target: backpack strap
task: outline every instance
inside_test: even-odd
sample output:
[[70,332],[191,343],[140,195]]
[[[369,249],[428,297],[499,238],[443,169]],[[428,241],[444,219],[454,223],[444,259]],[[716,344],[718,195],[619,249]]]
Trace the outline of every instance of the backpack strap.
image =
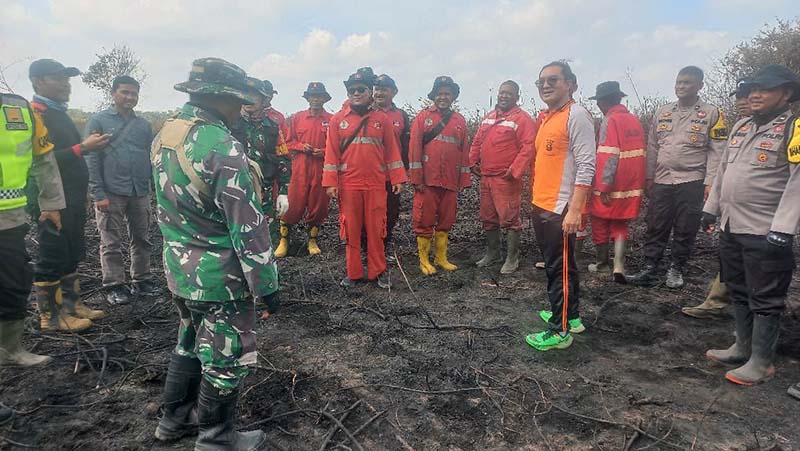
[[199,176],[194,169],[185,152],[184,145],[186,139],[193,128],[204,121],[198,118],[193,118],[192,120],[180,119],[173,117],[167,120],[153,143],[151,150],[151,161],[155,166],[161,158],[161,150],[162,148],[174,151],[182,171],[190,179],[190,183],[200,192],[206,195],[210,195],[210,188]]

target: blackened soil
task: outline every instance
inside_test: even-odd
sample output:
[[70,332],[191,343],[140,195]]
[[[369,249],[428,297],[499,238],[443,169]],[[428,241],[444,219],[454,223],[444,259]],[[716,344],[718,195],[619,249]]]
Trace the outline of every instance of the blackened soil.
[[[264,428],[272,449],[297,450],[335,449],[394,450],[669,450],[800,450],[800,402],[786,395],[786,388],[799,381],[800,335],[796,305],[784,317],[775,378],[759,387],[741,388],[723,380],[726,369],[705,359],[704,351],[732,344],[733,320],[701,321],[681,315],[679,307],[700,303],[718,267],[713,239],[700,236],[684,289],[675,291],[660,286],[649,290],[621,285],[581,272],[582,317],[587,328],[567,351],[537,352],[523,341],[526,334],[544,327],[535,312],[547,306],[544,273],[532,268],[538,252],[529,226],[523,237],[523,262],[517,274],[501,277],[498,266],[482,271],[472,266],[483,250],[475,190],[462,193],[460,220],[452,234],[450,254],[460,270],[426,277],[419,272],[410,227],[410,195],[406,193],[395,248],[400,263],[389,265],[393,288],[387,292],[367,283],[347,291],[336,284],[344,274],[344,255],[336,232],[335,207],[321,241],[324,254],[316,259],[303,255],[303,242],[298,242],[294,255],[279,262],[284,284],[282,311],[259,324],[259,363],[245,381],[239,408],[239,426]],[[100,450],[193,449],[192,438],[165,445],[154,440],[167,357],[176,337],[177,315],[168,298],[139,298],[133,305],[109,308],[109,316],[81,335],[42,334],[32,319],[25,341],[32,350],[55,356],[53,364],[41,369],[0,369],[0,400],[18,411],[12,424],[0,427],[5,449]],[[90,304],[101,305],[97,235],[92,222],[87,227],[91,250],[82,271]],[[639,267],[644,226],[636,223],[629,271]],[[588,243],[580,263],[585,267],[595,251]],[[347,431],[334,431],[332,418],[337,418]],[[791,288],[791,301],[798,301],[798,289]]]

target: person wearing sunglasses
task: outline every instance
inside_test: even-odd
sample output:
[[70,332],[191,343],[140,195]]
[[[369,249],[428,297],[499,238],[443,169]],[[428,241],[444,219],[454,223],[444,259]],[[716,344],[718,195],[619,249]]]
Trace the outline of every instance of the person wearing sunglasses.
[[532,185],[532,220],[537,241],[544,257],[550,310],[540,312],[540,317],[547,319],[547,329],[526,336],[526,343],[540,351],[568,348],[572,342],[571,332],[578,333],[585,330],[579,315],[579,283],[577,266],[575,260],[575,236],[581,226],[583,208],[589,196],[595,172],[596,151],[594,122],[590,113],[574,101],[572,97],[577,88],[577,78],[566,62],[556,61],[543,66],[536,83],[540,96],[548,108],[538,119],[539,126],[535,140],[536,152],[533,166]]
[[536,134],[536,126],[531,116],[517,105],[520,89],[516,81],[508,80],[499,85],[496,107],[483,118],[470,148],[470,162],[471,170],[480,180],[480,217],[485,235],[486,249],[484,256],[475,264],[479,267],[487,267],[499,262],[501,255],[501,244],[502,230],[506,230],[507,248],[506,260],[500,270],[501,274],[510,274],[516,271],[519,265],[519,243],[522,224],[520,217],[522,192],[522,176],[529,168],[534,155],[534,141]]
[[[410,178],[414,187],[413,216],[413,229],[417,239],[420,267],[421,272],[426,275],[436,274],[436,266],[446,271],[453,271],[458,268],[447,260],[448,233],[456,221],[458,192],[471,184],[469,168],[469,139],[466,128],[466,121],[462,115],[451,108],[460,91],[459,85],[449,76],[440,76],[435,79],[431,92],[427,96],[434,104],[421,111],[412,122],[409,158]],[[435,243],[434,264],[430,264],[429,257],[432,237]]]
[[687,66],[680,70],[676,78],[675,93],[678,100],[663,106],[656,111],[649,132],[646,153],[647,164],[646,179],[647,196],[651,199],[648,208],[647,230],[643,251],[646,263],[640,272],[627,278],[629,283],[640,286],[653,286],[660,282],[662,273],[659,267],[672,234],[670,265],[666,275],[665,285],[669,288],[678,289],[684,285],[683,273],[693,249],[701,218],[703,202],[707,197],[716,174],[720,156],[725,146],[727,130],[722,113],[717,107],[701,100],[698,93],[703,87],[704,73],[699,67]]
[[341,236],[346,242],[347,276],[340,281],[343,287],[352,287],[364,277],[361,259],[361,237],[362,229],[366,231],[367,251],[367,279],[377,281],[379,287],[389,289],[391,285],[386,269],[384,238],[386,234],[386,200],[385,181],[390,180],[394,194],[400,193],[407,178],[402,161],[399,142],[388,116],[381,111],[371,108],[374,77],[357,71],[344,82],[348,97],[344,107],[331,118],[326,145],[323,169],[322,185],[330,197],[339,201]]

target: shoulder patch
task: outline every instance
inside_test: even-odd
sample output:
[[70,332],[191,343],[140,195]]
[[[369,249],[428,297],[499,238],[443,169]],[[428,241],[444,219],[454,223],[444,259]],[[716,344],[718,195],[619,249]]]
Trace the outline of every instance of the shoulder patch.
[[800,163],[800,117],[795,118],[793,123],[789,142],[787,148],[787,153],[788,161],[795,164]]

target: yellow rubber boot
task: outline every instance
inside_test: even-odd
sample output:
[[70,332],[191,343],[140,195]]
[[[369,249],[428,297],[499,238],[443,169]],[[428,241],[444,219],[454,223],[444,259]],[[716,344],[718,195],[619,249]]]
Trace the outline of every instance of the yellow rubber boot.
[[418,250],[420,265],[420,269],[423,274],[427,275],[431,275],[437,272],[436,268],[431,264],[429,260],[429,256],[431,244],[431,239],[426,237],[418,236],[417,238]]
[[290,226],[281,221],[280,232],[280,241],[278,246],[275,250],[274,254],[276,258],[282,258],[286,256],[289,250],[289,246]]
[[64,307],[69,314],[78,318],[84,318],[92,320],[97,320],[105,317],[105,312],[101,310],[95,310],[90,308],[83,303],[81,299],[81,295],[79,278],[77,273],[73,273],[66,276],[63,276],[60,283],[62,296],[55,299],[62,310]]
[[72,316],[66,310],[59,307],[62,303],[61,299],[62,295],[60,286],[60,282],[36,282],[36,294],[40,312],[40,326],[42,330],[52,330],[62,332],[78,332],[89,328],[92,324],[91,320]]
[[322,253],[317,243],[317,239],[319,232],[319,228],[316,226],[312,226],[309,231],[309,237],[307,246],[309,255],[318,255]]
[[458,267],[447,260],[447,250],[449,233],[445,231],[437,231],[435,234],[435,251],[434,264],[447,271],[454,271],[458,269]]

